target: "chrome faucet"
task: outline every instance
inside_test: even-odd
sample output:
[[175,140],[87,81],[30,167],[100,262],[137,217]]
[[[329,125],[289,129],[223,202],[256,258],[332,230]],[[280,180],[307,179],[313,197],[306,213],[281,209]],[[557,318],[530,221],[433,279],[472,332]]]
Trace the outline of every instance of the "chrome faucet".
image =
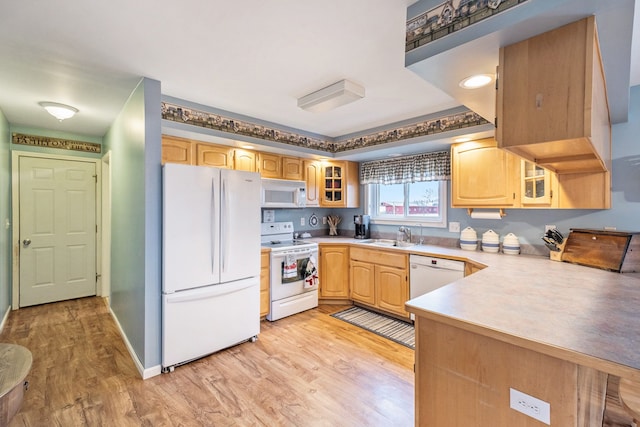
[[418,224],[420,228],[420,238],[418,244],[421,245],[422,245],[424,241],[423,234],[423,226],[420,222],[420,224]]
[[409,243],[411,242],[411,230],[409,227],[405,226],[400,226],[398,231],[400,232],[398,233],[403,233]]

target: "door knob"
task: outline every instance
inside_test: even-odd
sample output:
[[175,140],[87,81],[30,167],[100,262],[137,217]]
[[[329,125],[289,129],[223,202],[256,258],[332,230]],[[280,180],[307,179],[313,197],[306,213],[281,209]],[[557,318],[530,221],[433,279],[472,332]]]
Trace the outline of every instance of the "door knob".
[[31,239],[24,239],[23,242],[23,244],[25,247],[30,245],[31,243]]

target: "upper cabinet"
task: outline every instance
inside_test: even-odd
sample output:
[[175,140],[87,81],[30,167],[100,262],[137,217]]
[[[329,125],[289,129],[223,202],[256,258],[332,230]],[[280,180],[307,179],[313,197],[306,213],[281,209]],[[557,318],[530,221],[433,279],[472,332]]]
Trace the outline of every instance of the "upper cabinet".
[[234,169],[246,171],[251,172],[257,172],[257,153],[248,150],[240,149],[236,149],[234,153]]
[[574,173],[600,173],[611,170],[611,127],[603,69],[594,17],[592,16],[518,43],[501,48],[499,56],[496,115],[496,138],[500,147],[559,174]]
[[359,189],[358,164],[353,162],[341,161],[332,161],[328,162],[323,162],[321,168],[322,177],[320,181],[320,205],[326,207],[331,207],[354,208],[359,207]]
[[492,138],[485,139],[452,145],[452,172],[451,187],[452,197],[451,206],[458,208],[467,207],[508,208],[518,207],[520,203],[519,196],[520,192],[519,179],[519,158],[503,150],[498,149],[496,141]]
[[258,153],[259,167],[258,171],[263,178],[281,178],[281,165],[282,159],[280,155],[269,153],[264,153],[260,152],[262,153]]
[[162,164],[169,163],[190,164],[194,164],[193,145],[191,141],[186,139],[163,135],[162,138]]
[[358,163],[346,161],[316,161],[306,160],[303,162],[304,174],[304,178],[307,186],[306,197],[307,195],[306,206],[332,207],[347,208],[359,208],[359,167]]
[[232,147],[203,143],[196,143],[196,165],[208,166],[232,169],[234,166],[233,157],[234,151]]
[[304,176],[303,165],[303,161],[299,158],[283,156],[282,159],[282,178],[289,180],[303,180]]
[[573,209],[606,209],[610,207],[609,172],[557,174],[540,166],[511,154],[497,147],[496,141],[489,138],[481,140],[452,145],[452,170],[451,189],[452,197],[451,206],[457,208],[550,208]]

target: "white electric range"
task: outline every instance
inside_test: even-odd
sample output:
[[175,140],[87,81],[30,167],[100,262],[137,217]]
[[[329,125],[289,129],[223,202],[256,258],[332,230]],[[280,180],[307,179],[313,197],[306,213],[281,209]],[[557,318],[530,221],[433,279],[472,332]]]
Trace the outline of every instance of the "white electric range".
[[319,286],[318,273],[318,244],[312,242],[294,239],[294,230],[292,222],[261,223],[261,243],[263,247],[271,248],[270,257],[270,308],[267,320],[274,321],[318,306],[318,290]]

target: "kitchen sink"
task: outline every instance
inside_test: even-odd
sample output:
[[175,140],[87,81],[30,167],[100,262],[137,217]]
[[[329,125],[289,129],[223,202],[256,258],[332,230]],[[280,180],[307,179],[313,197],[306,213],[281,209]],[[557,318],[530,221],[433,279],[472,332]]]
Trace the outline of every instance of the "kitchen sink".
[[413,243],[388,239],[368,239],[363,241],[360,243],[368,244],[373,246],[386,247],[408,247],[416,245],[416,243]]

